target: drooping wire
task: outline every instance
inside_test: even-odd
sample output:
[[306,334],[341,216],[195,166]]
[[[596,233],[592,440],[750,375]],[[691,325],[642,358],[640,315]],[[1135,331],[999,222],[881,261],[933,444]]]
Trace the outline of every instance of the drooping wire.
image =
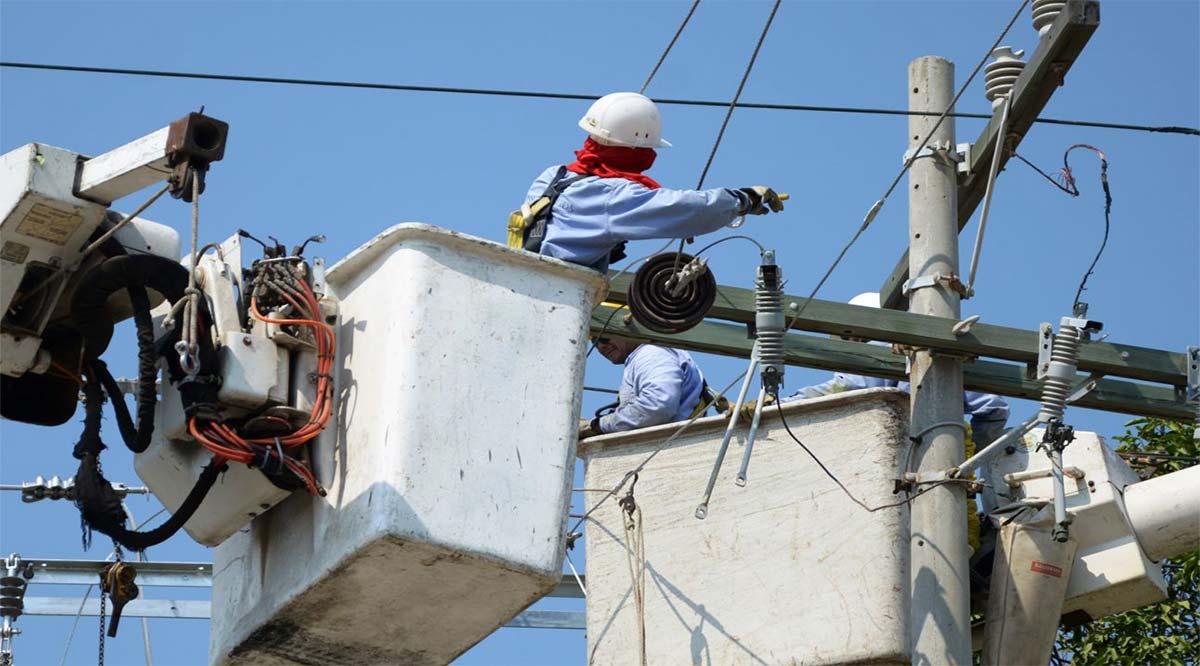
[[866,511],[871,513],[890,508],[894,508],[909,504],[918,497],[938,487],[953,482],[944,480],[932,483],[919,491],[908,496],[903,500],[872,507],[856,497],[845,486],[805,444],[791,431],[784,414],[781,400],[777,392],[773,394],[781,422],[789,436],[801,447],[818,466],[842,491],[850,500]]
[[1112,197],[1107,175],[1108,164],[1105,153],[1095,146],[1080,143],[1071,145],[1063,154],[1063,166],[1057,177],[1052,177],[1027,159],[1019,155],[1014,149],[1010,154],[1026,164],[1061,191],[1073,197],[1080,196],[1077,182],[1069,163],[1069,156],[1072,151],[1081,148],[1094,152],[1100,158],[1100,179],[1105,197],[1104,216],[1104,231],[1099,249],[1082,278],[1073,299],[1073,310],[1079,306],[1088,281],[1105,250],[1110,233]]
[[653,67],[647,78],[641,87],[639,93],[644,94],[654,77],[679,38],[695,12],[701,0],[695,0],[686,15],[666,47]]
[[[306,79],[227,74],[134,69],[14,62],[0,62],[0,67],[36,70],[202,80],[360,89],[510,97],[536,99],[593,101],[598,98],[598,94],[569,93],[439,86],[427,86],[334,80]],[[749,102],[739,102],[737,106],[748,109],[898,116],[934,116],[938,113],[884,108]],[[1152,126],[1110,122],[1047,118],[1035,118],[1033,123],[1089,127],[1107,129],[1200,136],[1200,129],[1180,126]],[[723,108],[728,104],[724,101],[671,98],[659,98],[654,101],[660,105],[712,107]],[[953,112],[947,117],[989,120],[992,114]]]
[[732,240],[745,240],[754,244],[758,249],[760,254],[766,251],[764,246],[752,237],[744,235],[734,235],[725,237],[712,242],[702,248],[695,253],[696,258],[713,247],[722,243]]
[[792,317],[788,326],[789,330],[808,306],[850,249],[870,225],[907,172],[944,121],[949,115],[970,84],[989,59],[992,51],[998,46],[1021,15],[1030,0],[1022,0],[1021,4],[989,48],[960,87],[944,111],[940,113],[935,123],[917,147],[905,161],[900,171],[889,185],[884,194],[870,207],[861,224],[849,242],[844,246],[828,269]]

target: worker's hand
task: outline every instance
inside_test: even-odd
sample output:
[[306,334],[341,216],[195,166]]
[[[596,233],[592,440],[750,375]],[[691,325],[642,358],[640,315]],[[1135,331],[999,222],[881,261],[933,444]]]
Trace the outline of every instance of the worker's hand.
[[773,189],[765,186],[753,186],[739,189],[749,197],[750,202],[746,209],[741,212],[744,214],[761,215],[771,212],[780,212],[784,209],[783,200]]
[[579,419],[578,434],[578,439],[581,440],[602,434],[599,429],[598,418],[590,420],[581,418]]
[[[752,400],[744,402],[738,413],[740,420],[748,423],[752,421],[757,405],[757,400]],[[765,398],[763,402],[764,411],[767,406],[775,404],[775,399],[773,395],[768,394]]]

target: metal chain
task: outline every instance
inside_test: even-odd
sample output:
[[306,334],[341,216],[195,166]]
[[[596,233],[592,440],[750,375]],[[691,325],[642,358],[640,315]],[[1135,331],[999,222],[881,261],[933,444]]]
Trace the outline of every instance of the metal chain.
[[106,593],[101,583],[99,599],[99,627],[98,660],[98,666],[104,666],[105,656],[106,628]]

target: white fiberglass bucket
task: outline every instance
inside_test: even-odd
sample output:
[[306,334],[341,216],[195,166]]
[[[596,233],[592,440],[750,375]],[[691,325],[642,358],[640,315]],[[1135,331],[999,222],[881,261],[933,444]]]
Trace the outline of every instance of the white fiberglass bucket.
[[445,664],[552,589],[560,580],[590,311],[605,293],[605,279],[597,272],[423,224],[401,224],[375,238],[328,271],[329,290],[339,299],[335,424],[317,440],[314,467],[329,496],[320,498],[297,492],[215,549],[211,662]]
[[[707,482],[727,421],[719,415],[698,420],[641,470],[634,494],[644,522],[646,662],[650,664],[909,664],[909,517],[907,505],[869,513],[848,499],[783,429],[776,406],[764,411],[744,489],[734,484],[748,429],[741,425],[725,459],[705,520],[693,516]],[[896,389],[882,388],[848,392],[784,405],[788,426],[838,477],[855,496],[873,507],[898,501],[893,486],[903,467],[907,438],[908,397]],[[633,594],[622,509],[612,500],[591,515],[586,527],[588,665],[639,664],[638,615]],[[586,439],[579,448],[586,462],[586,488],[611,488],[677,430],[680,423]]]

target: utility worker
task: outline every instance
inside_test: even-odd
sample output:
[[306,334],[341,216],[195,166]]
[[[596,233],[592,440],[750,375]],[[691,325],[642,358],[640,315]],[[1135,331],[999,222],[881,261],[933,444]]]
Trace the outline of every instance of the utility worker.
[[661,118],[657,106],[648,98],[638,93],[622,92],[607,95],[594,102],[578,124],[589,135],[573,163],[548,167],[531,185],[522,208],[510,216],[508,245],[605,271],[610,263],[624,257],[623,248],[626,241],[691,237],[719,230],[744,214],[759,215],[784,209],[780,197],[769,187],[757,186],[738,189],[682,190],[664,188],[644,173],[656,161],[655,149],[672,145],[661,137]]
[[[977,447],[985,446],[1003,433],[1009,414],[1009,404],[1000,396],[964,390],[964,414],[970,418],[972,430],[972,439]],[[783,400],[785,403],[800,399],[812,398],[844,391],[880,387],[895,387],[907,392],[911,391],[909,383],[900,381],[867,377],[843,373],[835,373],[832,379],[813,386],[802,388]],[[873,292],[860,294],[849,301],[851,305],[880,308],[880,294]]]
[[625,431],[689,419],[709,406],[708,388],[702,374],[692,357],[687,352],[617,337],[599,337],[595,345],[603,356],[615,364],[625,364],[617,403],[609,413],[599,414],[591,420],[580,419],[580,439],[600,434]]

